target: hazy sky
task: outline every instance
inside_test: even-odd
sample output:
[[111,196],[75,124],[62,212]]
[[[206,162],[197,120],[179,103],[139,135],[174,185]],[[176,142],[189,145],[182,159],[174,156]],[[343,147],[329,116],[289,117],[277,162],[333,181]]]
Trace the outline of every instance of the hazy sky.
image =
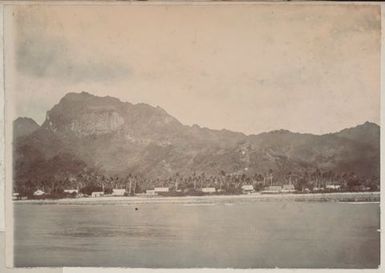
[[238,4],[205,6],[201,4],[192,6],[180,5],[157,6],[120,4],[113,6],[33,6],[8,8],[6,15],[6,85],[6,90],[14,99],[15,115],[31,117],[41,124],[46,112],[68,92],[86,91],[96,95],[110,95],[133,103],[142,102],[160,106],[183,123],[189,125],[196,124],[215,129],[225,128],[246,133],[257,133],[281,128],[297,132],[324,133],[354,126],[368,120],[379,123],[380,109],[380,7],[371,5],[282,5]]

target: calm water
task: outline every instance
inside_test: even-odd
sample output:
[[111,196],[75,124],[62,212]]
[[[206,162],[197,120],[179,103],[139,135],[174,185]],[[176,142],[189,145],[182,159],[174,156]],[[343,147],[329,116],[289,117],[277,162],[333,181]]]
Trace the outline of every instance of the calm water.
[[247,268],[284,267],[340,267],[359,268],[378,267],[380,257],[379,210],[379,203],[363,204],[322,202],[256,201],[225,200],[212,203],[168,204],[149,203],[145,204],[74,205],[62,204],[15,204],[15,266],[111,266],[146,267],[224,267]]

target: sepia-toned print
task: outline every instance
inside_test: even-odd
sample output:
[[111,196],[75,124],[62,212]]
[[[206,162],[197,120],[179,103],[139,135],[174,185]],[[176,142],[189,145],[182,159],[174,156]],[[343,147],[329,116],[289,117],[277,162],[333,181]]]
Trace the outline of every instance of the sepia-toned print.
[[6,113],[10,169],[7,173],[11,214],[7,219],[7,231],[13,239],[7,245],[8,259],[14,267],[64,267],[206,268],[379,268],[380,260],[380,73],[381,13],[380,5],[266,4],[123,4],[77,5],[76,4],[7,5],[4,13]]

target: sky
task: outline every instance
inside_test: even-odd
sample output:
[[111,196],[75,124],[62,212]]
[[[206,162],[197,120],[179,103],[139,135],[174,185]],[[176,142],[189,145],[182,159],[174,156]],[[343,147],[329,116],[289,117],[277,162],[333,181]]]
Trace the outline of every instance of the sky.
[[8,7],[5,14],[6,92],[12,106],[10,112],[12,117],[24,116],[32,118],[41,125],[47,112],[67,93],[85,91],[98,96],[111,96],[133,103],[145,103],[161,107],[187,126],[195,124],[214,129],[226,129],[251,134],[280,129],[285,129],[295,132],[321,134],[338,131],[368,121],[380,123],[380,7],[373,5],[286,5],[282,4],[170,5],[121,4],[108,6],[35,5]]

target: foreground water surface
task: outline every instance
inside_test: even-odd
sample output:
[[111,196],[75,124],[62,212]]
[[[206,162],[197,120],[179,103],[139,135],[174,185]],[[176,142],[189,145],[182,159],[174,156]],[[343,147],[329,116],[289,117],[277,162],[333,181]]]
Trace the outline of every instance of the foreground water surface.
[[234,199],[200,203],[145,203],[141,204],[113,203],[100,205],[94,204],[47,204],[15,203],[15,224],[14,261],[16,266],[79,266],[130,267],[201,267],[266,268],[270,267],[291,268],[377,268],[380,260],[379,203],[306,202],[238,200]]

